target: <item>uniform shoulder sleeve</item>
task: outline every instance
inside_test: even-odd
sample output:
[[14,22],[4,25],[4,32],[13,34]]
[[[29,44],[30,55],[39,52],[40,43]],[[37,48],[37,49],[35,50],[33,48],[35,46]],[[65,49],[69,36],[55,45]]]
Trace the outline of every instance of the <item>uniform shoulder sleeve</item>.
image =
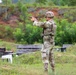
[[34,21],[33,25],[35,26],[44,27],[45,26],[45,22]]

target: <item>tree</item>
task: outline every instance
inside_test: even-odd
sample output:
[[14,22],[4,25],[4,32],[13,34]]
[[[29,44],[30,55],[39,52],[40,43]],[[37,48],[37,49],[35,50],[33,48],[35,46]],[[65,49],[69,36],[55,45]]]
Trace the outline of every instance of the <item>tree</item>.
[[27,13],[27,7],[19,0],[19,2],[17,4],[18,10],[19,8],[20,15],[20,19],[23,23],[23,31],[25,32],[26,25]]
[[50,0],[53,1],[55,5],[64,6],[64,5],[75,6],[76,4],[76,0]]
[[36,0],[37,3],[42,4],[46,4],[47,0]]
[[55,41],[56,45],[69,44],[75,43],[76,41],[76,22],[71,23],[70,21],[69,23],[67,19],[59,19],[61,20],[57,19],[56,21],[57,27]]
[[76,6],[76,0],[69,0],[69,6]]
[[6,9],[5,12],[6,10],[5,15],[4,21],[5,19],[7,21],[9,16],[8,15],[8,9],[10,4],[11,6],[12,2],[11,0],[2,0],[5,6]]
[[65,5],[69,5],[69,0],[51,0],[53,1],[55,5],[64,6]]
[[12,2],[12,0],[2,0],[4,4],[11,4]]

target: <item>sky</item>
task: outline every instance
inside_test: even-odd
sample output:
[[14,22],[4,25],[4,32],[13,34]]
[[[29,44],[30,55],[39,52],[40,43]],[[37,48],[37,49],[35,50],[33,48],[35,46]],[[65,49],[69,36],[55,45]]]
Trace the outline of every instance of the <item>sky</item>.
[[0,3],[2,3],[2,0],[0,0]]

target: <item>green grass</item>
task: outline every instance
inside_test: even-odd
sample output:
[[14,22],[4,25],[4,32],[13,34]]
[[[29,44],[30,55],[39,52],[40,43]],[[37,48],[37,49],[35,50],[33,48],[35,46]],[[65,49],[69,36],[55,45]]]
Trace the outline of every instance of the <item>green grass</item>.
[[12,65],[7,63],[5,64],[0,65],[0,74],[3,75],[46,75],[43,71],[42,65],[41,64],[37,64],[33,65],[35,64],[30,65],[26,64],[12,64]]
[[[44,71],[44,69],[43,69],[43,64],[41,60],[40,52],[32,53],[32,54],[25,54],[18,57],[15,57],[15,56],[13,57],[13,64],[11,64],[5,60],[4,62],[0,59],[0,73],[1,75],[47,75]],[[75,57],[73,57],[70,55],[70,57],[68,56],[68,53],[59,53],[59,52],[57,52],[55,53],[55,57],[58,57],[59,59],[55,58],[56,63],[55,64],[56,75],[76,75],[76,63],[73,60]],[[49,67],[48,75],[52,75],[52,72],[50,66]],[[70,60],[68,60],[69,62],[66,62],[68,58],[69,57]],[[64,56],[64,59],[63,59],[63,56]],[[66,57],[67,55],[68,57]],[[66,56],[63,55],[66,55]],[[62,62],[62,61],[64,61]],[[70,58],[71,57],[71,58]],[[66,58],[67,58],[67,59]]]
[[[7,63],[4,63],[0,64],[0,74],[3,75],[47,75],[44,71],[43,69],[43,65],[41,64],[34,64],[28,65],[30,64],[13,64]],[[57,62],[55,67],[56,69],[56,75],[76,75],[76,63],[71,64],[73,63],[70,64],[68,63],[62,64],[57,64]],[[50,67],[49,70],[48,75],[52,74]]]
[[[52,75],[52,72],[50,67],[49,65],[49,69],[48,74],[45,72],[44,71],[43,64],[41,58],[41,54],[39,51],[31,54],[24,54],[17,57],[14,55],[13,59],[13,63],[11,64],[5,60],[3,62],[0,58],[0,75],[48,75]],[[75,46],[71,46],[73,47],[67,49],[67,52],[62,53],[60,52],[55,52],[57,51],[54,52],[55,58],[55,65],[56,75],[76,75],[76,52],[75,54],[76,44]],[[15,44],[13,43],[6,42],[2,41],[0,41],[0,46],[3,45],[7,46],[6,47],[10,46],[10,48],[13,48]]]
[[3,41],[0,39],[0,47],[4,47],[8,50],[16,51],[16,44],[14,43]]
[[76,75],[76,63],[70,63],[72,64],[66,63],[64,64],[57,64],[56,67],[56,71],[57,75]]

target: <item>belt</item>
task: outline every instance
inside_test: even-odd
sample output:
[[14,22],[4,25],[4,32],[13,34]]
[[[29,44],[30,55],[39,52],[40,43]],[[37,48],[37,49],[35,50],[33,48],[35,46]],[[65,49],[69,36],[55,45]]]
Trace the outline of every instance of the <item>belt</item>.
[[44,36],[50,36],[48,35],[53,36],[54,36],[54,33],[50,33],[44,34],[42,32],[41,36],[43,37]]

